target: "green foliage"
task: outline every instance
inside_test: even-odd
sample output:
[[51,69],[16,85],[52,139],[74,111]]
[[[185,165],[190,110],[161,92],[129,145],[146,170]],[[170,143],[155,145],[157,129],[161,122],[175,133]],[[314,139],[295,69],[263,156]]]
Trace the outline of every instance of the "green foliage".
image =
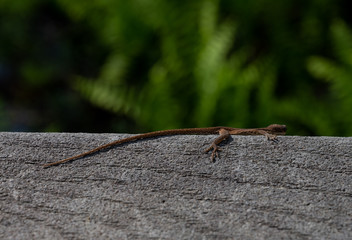
[[[119,48],[119,39],[112,42],[115,46],[113,51],[103,67],[99,78],[95,80],[78,77],[76,88],[93,103],[108,110],[129,115],[141,125],[149,129],[156,129],[173,128],[185,126],[206,126],[217,124],[243,126],[266,124],[276,117],[267,113],[274,112],[267,109],[257,121],[252,115],[261,115],[262,110],[256,105],[264,105],[270,108],[270,101],[275,102],[273,94],[275,79],[275,67],[268,66],[274,62],[268,58],[260,58],[250,61],[253,50],[248,46],[244,46],[233,51],[237,28],[237,24],[231,19],[220,20],[218,16],[219,10],[219,1],[201,1],[190,3],[177,7],[172,4],[161,3],[135,8],[134,4],[124,4],[123,11],[133,16],[141,13],[141,9],[148,9],[142,15],[146,17],[132,24],[138,29],[147,28],[144,32],[150,31],[159,47],[144,37],[146,44],[152,44],[153,50],[149,55],[159,56],[152,60],[146,71],[139,74],[140,80],[129,79],[129,70],[140,70],[132,67],[135,63],[130,49],[126,50]],[[259,96],[254,103],[250,103],[253,92],[259,92]],[[139,49],[145,53],[138,53],[148,55],[148,45]],[[121,15],[113,12],[114,18]],[[139,84],[128,84],[138,80]],[[119,24],[125,21],[115,19]],[[116,37],[120,33],[110,33]],[[154,17],[155,12],[159,18]]]
[[333,21],[331,28],[331,35],[334,53],[337,59],[336,61],[323,57],[317,56],[313,56],[309,58],[307,63],[308,69],[315,78],[325,80],[330,86],[329,103],[325,105],[331,107],[325,111],[328,119],[328,129],[335,133],[339,133],[348,135],[352,135],[352,113],[351,109],[352,105],[352,83],[351,85],[352,77],[352,31],[348,28],[344,22],[340,20]]
[[334,1],[330,0],[301,2],[290,0],[282,2],[270,0],[253,1],[207,0],[184,1],[142,0],[120,1],[116,0],[86,1],[53,0],[13,1],[3,0],[0,4],[0,77],[1,90],[0,97],[3,101],[1,119],[10,119],[4,109],[34,109],[36,117],[30,130],[82,131],[145,131],[172,128],[223,125],[238,127],[264,126],[273,123],[288,124],[289,134],[312,135],[352,135],[352,82],[352,38],[347,1]]

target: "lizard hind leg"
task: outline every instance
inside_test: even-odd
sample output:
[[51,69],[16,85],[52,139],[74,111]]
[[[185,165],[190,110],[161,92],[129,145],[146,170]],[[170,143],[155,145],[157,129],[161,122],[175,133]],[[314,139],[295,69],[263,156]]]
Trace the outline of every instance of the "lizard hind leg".
[[211,149],[212,151],[212,153],[210,158],[212,162],[215,162],[215,158],[219,158],[219,156],[218,152],[220,152],[221,151],[219,147],[213,142],[210,147],[205,150],[204,152],[206,153],[210,151]]
[[224,129],[220,129],[219,132],[220,136],[217,137],[212,143],[205,151],[205,153],[210,152],[208,151],[212,150],[212,153],[210,158],[212,162],[216,162],[215,161],[216,156],[218,159],[219,157],[218,151],[219,152],[221,151],[218,146],[218,144],[225,140],[229,138],[230,134],[228,130]]

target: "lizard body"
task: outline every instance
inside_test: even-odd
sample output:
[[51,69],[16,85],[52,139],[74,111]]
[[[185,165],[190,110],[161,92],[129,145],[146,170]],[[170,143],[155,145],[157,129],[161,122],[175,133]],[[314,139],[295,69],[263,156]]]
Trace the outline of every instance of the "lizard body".
[[48,167],[61,164],[80,158],[84,157],[91,154],[110,147],[143,139],[162,136],[180,135],[195,134],[203,135],[220,134],[212,143],[210,147],[205,150],[206,153],[213,149],[211,159],[214,160],[219,150],[217,145],[221,142],[226,139],[231,135],[264,135],[269,140],[273,141],[277,141],[276,135],[285,135],[286,131],[286,125],[272,124],[265,128],[254,128],[246,129],[242,128],[222,127],[195,128],[175,129],[158,131],[146,133],[141,134],[117,140],[78,155],[73,156],[62,160],[51,163],[44,164],[43,167]]

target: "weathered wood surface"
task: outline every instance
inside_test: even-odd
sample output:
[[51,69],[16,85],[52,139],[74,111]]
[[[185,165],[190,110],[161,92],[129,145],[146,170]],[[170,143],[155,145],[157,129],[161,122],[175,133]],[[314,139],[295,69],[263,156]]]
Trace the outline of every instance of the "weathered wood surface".
[[215,136],[176,136],[156,138],[122,145],[64,165],[45,169],[40,166],[49,161],[59,160],[126,136],[119,134],[15,133],[0,133],[0,239],[278,239],[352,239],[352,138],[328,137],[305,137],[283,136],[277,144],[267,141],[262,136],[235,136],[226,144],[222,145],[221,159],[214,163],[210,163],[210,155],[202,152]]

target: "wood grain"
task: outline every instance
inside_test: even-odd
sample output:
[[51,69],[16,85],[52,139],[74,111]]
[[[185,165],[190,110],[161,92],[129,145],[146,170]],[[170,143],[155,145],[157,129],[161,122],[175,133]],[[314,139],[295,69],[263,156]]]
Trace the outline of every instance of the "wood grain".
[[230,142],[221,146],[220,159],[212,164],[204,151],[216,136],[205,136],[191,135],[162,137],[121,145],[63,165],[46,169],[40,167],[46,162],[62,159],[127,136],[123,134],[15,133],[0,133],[0,239],[186,239],[306,239],[352,239],[352,138],[279,136],[279,143],[268,142],[263,136],[232,136]]

